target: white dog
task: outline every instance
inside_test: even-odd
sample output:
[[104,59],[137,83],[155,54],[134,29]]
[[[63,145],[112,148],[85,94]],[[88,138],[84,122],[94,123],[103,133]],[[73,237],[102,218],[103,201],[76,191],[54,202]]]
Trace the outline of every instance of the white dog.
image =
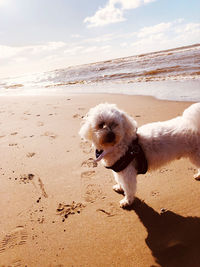
[[200,103],[193,104],[183,112],[183,115],[167,121],[150,123],[137,128],[137,122],[123,111],[118,109],[116,105],[106,103],[100,104],[90,110],[84,119],[84,121],[79,133],[81,137],[86,140],[91,141],[96,150],[97,161],[102,160],[104,166],[113,170],[114,176],[117,184],[112,187],[117,192],[124,193],[125,197],[120,202],[120,206],[124,208],[132,204],[134,200],[134,196],[136,191],[136,176],[140,173],[144,173],[148,170],[155,169],[175,159],[186,157],[190,159],[192,163],[196,165],[198,169],[198,173],[194,177],[200,180]]

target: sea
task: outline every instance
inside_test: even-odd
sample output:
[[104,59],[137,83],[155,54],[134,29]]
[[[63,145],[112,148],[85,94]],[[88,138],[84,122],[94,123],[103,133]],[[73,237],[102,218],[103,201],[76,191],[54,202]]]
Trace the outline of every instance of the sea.
[[200,102],[200,44],[193,45],[155,52],[103,61],[94,63],[68,67],[51,71],[24,75],[0,79],[0,95],[53,95],[66,94],[104,93],[117,94],[140,95],[147,95],[162,99],[181,101],[189,101]]

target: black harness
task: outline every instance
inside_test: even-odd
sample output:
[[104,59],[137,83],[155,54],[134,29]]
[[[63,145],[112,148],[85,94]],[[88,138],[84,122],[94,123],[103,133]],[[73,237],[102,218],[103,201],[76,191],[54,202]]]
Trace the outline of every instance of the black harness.
[[[148,163],[146,157],[142,148],[138,142],[138,137],[134,140],[133,140],[124,156],[123,156],[111,166],[108,166],[105,168],[110,169],[111,169],[116,172],[120,172],[126,168],[133,160],[135,160],[136,166],[135,166],[137,170],[137,174],[144,174],[147,172],[148,168]],[[100,151],[96,150],[96,157],[98,158],[99,154],[100,156],[103,151],[102,150]]]

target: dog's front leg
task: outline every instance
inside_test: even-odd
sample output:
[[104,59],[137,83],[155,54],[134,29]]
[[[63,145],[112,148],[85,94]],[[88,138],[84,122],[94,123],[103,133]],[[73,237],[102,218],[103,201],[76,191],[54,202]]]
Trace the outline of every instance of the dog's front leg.
[[113,171],[113,173],[116,183],[113,187],[113,190],[118,193],[124,193],[124,191],[121,184],[120,180],[120,176],[118,175],[119,174]]
[[118,174],[120,183],[124,191],[125,196],[120,202],[120,207],[125,208],[129,206],[133,203],[135,195],[137,182],[136,178],[137,174],[137,172],[135,168],[131,165],[129,165],[126,169],[119,173]]

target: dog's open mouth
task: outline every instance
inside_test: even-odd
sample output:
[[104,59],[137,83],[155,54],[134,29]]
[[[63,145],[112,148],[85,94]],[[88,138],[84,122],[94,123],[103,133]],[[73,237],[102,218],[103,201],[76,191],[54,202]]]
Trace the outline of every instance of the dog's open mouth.
[[98,150],[96,149],[95,153],[96,157],[96,161],[95,159],[96,162],[99,161],[107,154],[106,151],[102,150]]
[[113,148],[109,148],[111,149],[101,150],[97,150],[97,148],[95,152],[96,158],[95,162],[97,162],[104,158],[107,154],[113,150]]

